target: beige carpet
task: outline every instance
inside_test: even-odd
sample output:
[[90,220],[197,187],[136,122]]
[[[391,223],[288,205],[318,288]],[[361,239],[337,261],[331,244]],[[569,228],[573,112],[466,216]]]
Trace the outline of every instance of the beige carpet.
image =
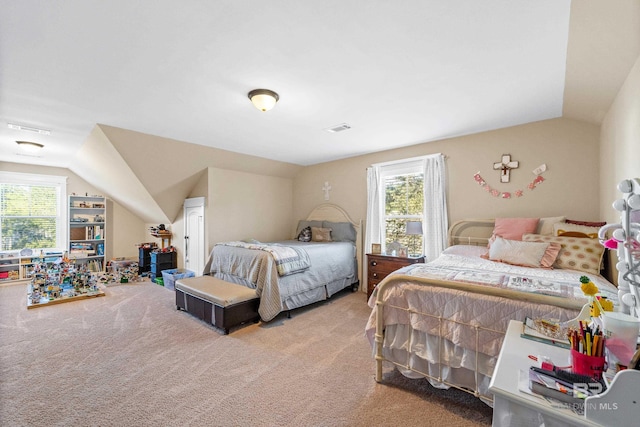
[[26,285],[0,285],[0,425],[5,426],[406,426],[457,426],[490,425],[492,409],[466,393],[455,390],[435,390],[424,380],[409,380],[391,370],[383,384],[376,383],[370,347],[364,336],[364,327],[369,311],[362,293],[343,292],[326,302],[294,311],[291,320],[281,314],[273,322],[247,325],[224,337],[215,329],[175,308],[173,292],[149,282],[109,286],[104,297],[26,310]]

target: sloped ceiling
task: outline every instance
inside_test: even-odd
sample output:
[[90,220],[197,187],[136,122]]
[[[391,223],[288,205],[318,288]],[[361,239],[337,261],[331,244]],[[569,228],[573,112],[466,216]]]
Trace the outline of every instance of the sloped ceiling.
[[[181,211],[182,204],[208,167],[220,168],[281,177],[291,178],[303,167],[295,165],[169,139],[104,125],[97,125],[69,168],[80,176],[91,176],[103,185],[100,189],[149,223],[172,223]],[[98,167],[93,159],[101,159]]]
[[569,30],[563,112],[563,116],[599,125],[612,103],[640,53],[640,1],[634,0],[598,1],[574,0],[571,5],[571,15]]
[[[150,222],[171,222],[194,181],[207,166],[244,170],[290,177],[301,166],[362,154],[562,116],[599,124],[640,52],[640,2],[636,0],[597,1],[587,0],[410,0],[401,2],[344,0],[319,2],[201,1],[70,0],[63,2],[3,1],[0,27],[0,160],[69,168]],[[278,91],[282,99],[273,110],[263,114],[251,106],[245,94],[261,86]],[[46,145],[37,158],[18,154],[15,141],[26,138]],[[51,136],[8,129],[7,122],[51,130]],[[111,162],[110,168],[92,165],[96,150]],[[352,129],[332,135],[324,129],[346,122]],[[125,176],[131,184],[115,185]]]

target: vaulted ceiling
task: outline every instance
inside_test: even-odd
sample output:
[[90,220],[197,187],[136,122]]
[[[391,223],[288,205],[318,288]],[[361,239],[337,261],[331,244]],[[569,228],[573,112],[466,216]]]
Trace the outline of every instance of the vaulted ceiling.
[[[70,0],[59,2],[1,0],[0,29],[0,160],[4,161],[71,168],[95,185],[105,178],[86,164],[87,144],[95,143],[96,125],[103,124],[115,136],[117,129],[213,148],[304,166],[367,153],[562,116],[599,124],[640,52],[640,3],[636,0],[597,1],[587,0],[506,0],[310,1],[186,1]],[[263,113],[252,107],[246,95],[252,89],[266,87],[279,93],[281,99],[273,110]],[[15,141],[28,139],[46,145],[38,157],[19,155]],[[8,123],[52,131],[50,135],[8,129]],[[156,201],[152,183],[143,179],[139,188]],[[326,129],[346,122],[352,129],[330,134]],[[123,166],[135,160],[123,158]]]

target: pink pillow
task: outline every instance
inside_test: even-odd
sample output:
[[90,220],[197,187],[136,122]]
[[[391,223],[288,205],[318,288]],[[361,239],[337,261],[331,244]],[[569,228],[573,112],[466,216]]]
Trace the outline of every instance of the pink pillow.
[[509,240],[522,240],[523,234],[530,234],[535,232],[540,218],[496,218],[493,234]]
[[561,244],[553,242],[550,242],[540,263],[542,268],[547,268],[551,269],[557,258],[562,248]]

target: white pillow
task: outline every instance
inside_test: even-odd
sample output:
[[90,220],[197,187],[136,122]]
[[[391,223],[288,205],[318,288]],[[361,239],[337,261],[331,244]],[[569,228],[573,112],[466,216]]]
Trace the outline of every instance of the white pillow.
[[557,223],[564,223],[566,218],[565,216],[559,216],[555,217],[550,217],[540,218],[538,224],[535,234],[546,235],[554,235],[554,225]]
[[492,244],[489,250],[489,259],[493,261],[502,262],[515,265],[536,268],[541,267],[541,263],[549,244],[541,242],[529,242],[510,240],[497,236],[495,240]]

